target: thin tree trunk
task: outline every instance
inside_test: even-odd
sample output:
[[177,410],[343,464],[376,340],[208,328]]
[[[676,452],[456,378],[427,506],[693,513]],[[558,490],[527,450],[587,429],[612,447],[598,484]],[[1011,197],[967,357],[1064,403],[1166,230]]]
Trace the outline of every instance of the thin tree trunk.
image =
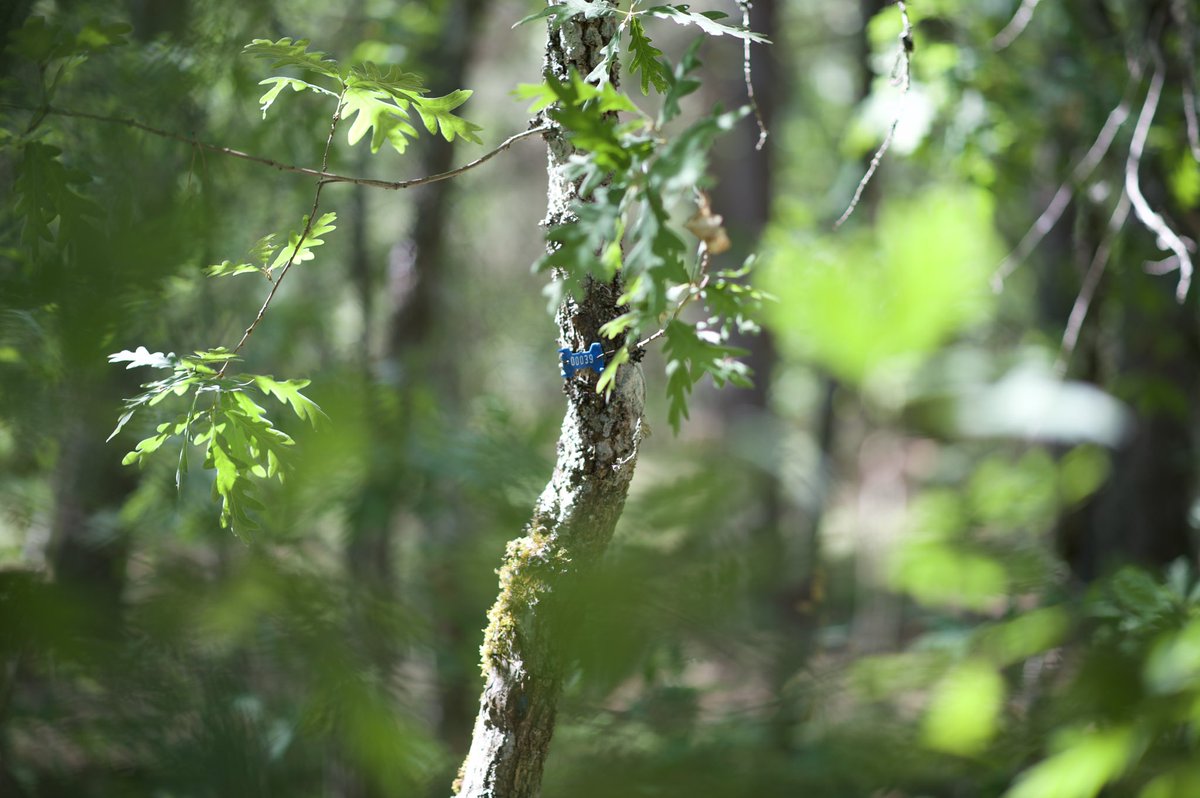
[[[643,384],[637,364],[622,367],[610,398],[596,394],[594,373],[566,381],[567,408],[559,439],[554,474],[538,500],[525,535],[509,542],[500,574],[500,593],[490,612],[482,650],[485,685],[469,751],[455,789],[468,798],[530,798],[537,795],[553,729],[568,646],[567,624],[587,623],[572,615],[578,604],[571,596],[580,573],[595,564],[606,548],[624,505],[642,434]],[[600,51],[616,33],[613,19],[582,20],[577,17],[549,35],[545,70],[563,81],[571,69],[587,75],[599,61]],[[619,279],[611,283],[588,282],[581,297],[567,299],[558,310],[559,345],[576,351],[600,339],[599,327],[619,314],[616,301],[621,292]],[[546,134],[549,147],[548,226],[570,221],[569,205],[576,197],[576,187],[561,174],[573,148],[558,131]],[[556,347],[545,346],[547,361],[554,362]]]

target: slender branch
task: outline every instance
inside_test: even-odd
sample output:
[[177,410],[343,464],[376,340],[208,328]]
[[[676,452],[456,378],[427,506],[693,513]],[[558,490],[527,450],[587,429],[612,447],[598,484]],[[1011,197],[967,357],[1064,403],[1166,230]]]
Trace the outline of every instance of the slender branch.
[[1127,220],[1131,205],[1128,194],[1122,193],[1108,222],[1106,231],[1094,254],[1068,318],[1055,368],[1059,376],[1064,376],[1071,357],[1077,345],[1079,336],[1106,267],[1114,239]]
[[264,165],[280,171],[320,178],[327,183],[347,183],[389,190],[406,189],[455,177],[486,162],[518,141],[549,130],[549,125],[538,126],[511,136],[492,150],[462,166],[442,173],[399,181],[391,181],[329,173],[323,165],[320,170],[283,163],[232,148],[211,144],[198,139],[151,126],[131,118],[108,116],[50,106],[36,108],[0,102],[0,107],[83,119],[126,126],[160,137],[181,142],[200,149]]
[[1032,19],[1035,10],[1041,0],[1024,0],[1021,4],[1009,22],[992,40],[992,48],[998,51],[1006,48],[1021,35]]
[[1182,89],[1182,95],[1186,129],[1191,153],[1196,160],[1200,162],[1200,125],[1197,121],[1197,96],[1195,45],[1195,31],[1186,0],[1172,0],[1171,11],[1180,32],[1180,52],[1184,67],[1184,83]]
[[[755,151],[761,151],[765,144],[769,134],[766,124],[755,94],[752,80],[751,59],[751,42],[748,37],[743,39],[743,74],[748,100],[753,112],[759,131],[759,136],[755,147]],[[749,0],[738,0],[738,4],[741,8],[744,29],[748,31],[751,29],[751,22],[750,15],[752,4]]]
[[1128,118],[1130,110],[1127,100],[1123,100],[1110,113],[1090,148],[1072,171],[1070,177],[1062,183],[1046,208],[1022,238],[1018,245],[1004,260],[996,270],[991,279],[993,289],[998,293],[1003,287],[1003,282],[1029,255],[1058,222],[1069,203],[1074,187],[1087,180],[1108,151],[1120,128]]
[[1157,109],[1165,78],[1165,70],[1160,58],[1136,124],[1125,167],[1125,190],[1133,206],[1135,214],[1145,227],[1156,235],[1156,245],[1163,250],[1169,250],[1174,254],[1175,266],[1180,272],[1176,293],[1176,299],[1182,303],[1188,292],[1193,273],[1193,264],[1186,244],[1167,224],[1161,215],[1153,211],[1142,192],[1138,173],[1144,149]]
[[514,143],[523,139],[550,131],[553,126],[549,124],[543,124],[515,134],[506,139],[490,151],[470,162],[454,169],[428,176],[395,182],[377,181],[366,179],[339,177],[328,182],[353,182],[358,184],[391,190],[403,189],[440,181],[458,176],[484,163],[507,149]]
[[[897,0],[896,4],[899,8],[902,20],[902,31],[900,35],[900,46],[893,72],[893,80],[901,85],[901,103],[908,93],[911,85],[911,57],[914,46],[911,25],[904,0]],[[861,200],[862,195],[889,148],[903,114],[899,110],[885,137],[873,156],[866,172],[859,182],[849,205],[834,224],[834,229],[839,228],[852,214]]]
[[[312,206],[304,227],[287,261],[277,277],[252,323],[247,327],[241,339],[232,351],[235,355],[240,352],[263,319],[273,299],[297,257],[314,224],[319,207],[322,190],[329,180],[322,178],[316,184]],[[335,111],[331,118],[329,131],[322,158],[321,172],[324,172],[327,167],[333,139],[342,112],[345,89],[338,97]],[[217,375],[218,378],[222,377],[232,359],[225,361]]]
[[1200,126],[1197,121],[1196,89],[1194,77],[1190,77],[1182,89],[1187,134],[1190,147],[1193,157],[1200,162]]

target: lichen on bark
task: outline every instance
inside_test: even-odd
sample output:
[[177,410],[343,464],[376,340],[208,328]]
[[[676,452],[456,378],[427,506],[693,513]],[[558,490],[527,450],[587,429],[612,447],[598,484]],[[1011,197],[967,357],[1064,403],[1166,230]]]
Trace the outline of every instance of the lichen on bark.
[[[525,534],[509,543],[499,572],[501,590],[489,614],[481,652],[485,682],[470,749],[454,791],[470,798],[531,798],[537,795],[553,729],[563,675],[569,656],[563,634],[566,623],[586,623],[572,590],[580,575],[597,563],[607,546],[624,506],[643,431],[644,386],[639,365],[630,363],[621,369],[608,396],[596,393],[597,375],[585,371],[563,383],[567,406],[557,447],[557,460],[553,475],[537,501]],[[566,297],[555,314],[559,328],[558,347],[545,345],[548,363],[559,346],[579,350],[601,339],[600,327],[620,314],[617,303],[622,290],[619,276],[610,283],[586,279],[579,295]],[[617,32],[613,18],[584,20],[576,17],[549,33],[544,72],[564,81],[572,70],[586,76],[601,62],[601,52]],[[546,133],[548,152],[547,226],[572,222],[571,204],[578,199],[577,186],[565,178],[563,168],[575,150],[560,130]]]

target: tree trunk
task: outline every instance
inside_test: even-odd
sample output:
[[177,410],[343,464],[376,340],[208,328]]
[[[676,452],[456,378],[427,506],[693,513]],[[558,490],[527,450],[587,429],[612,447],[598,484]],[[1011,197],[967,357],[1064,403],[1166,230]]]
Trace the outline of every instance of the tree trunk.
[[[588,371],[565,382],[567,409],[559,438],[555,471],[537,502],[525,535],[509,542],[500,573],[500,593],[491,610],[481,652],[486,681],[468,755],[455,786],[458,794],[472,798],[528,798],[538,794],[554,723],[566,657],[566,624],[579,624],[571,594],[580,574],[597,562],[607,546],[624,505],[641,437],[644,389],[639,365],[629,364],[618,373],[615,390],[607,398],[595,392],[596,376]],[[599,63],[601,50],[617,32],[613,19],[583,20],[576,17],[549,35],[545,70],[563,81],[572,69],[586,75]],[[566,299],[558,310],[559,345],[577,351],[600,339],[599,327],[619,314],[616,302],[621,292],[619,278],[611,283],[587,282],[581,297]],[[576,197],[576,186],[563,178],[562,169],[574,149],[558,130],[546,134],[549,149],[548,226],[570,221],[569,205]],[[555,348],[546,347],[546,362],[555,363]]]

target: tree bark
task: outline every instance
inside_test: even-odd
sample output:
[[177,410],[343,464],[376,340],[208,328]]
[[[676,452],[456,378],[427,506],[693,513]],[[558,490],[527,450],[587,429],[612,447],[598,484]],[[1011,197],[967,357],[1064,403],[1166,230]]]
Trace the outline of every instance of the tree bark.
[[[454,788],[468,798],[530,798],[537,795],[553,730],[564,667],[568,657],[567,628],[579,603],[571,597],[579,575],[598,561],[608,544],[625,502],[642,434],[644,387],[639,365],[629,364],[618,372],[615,389],[608,398],[595,392],[597,376],[589,371],[566,381],[567,408],[557,448],[557,463],[551,479],[538,500],[524,536],[509,542],[500,573],[500,593],[491,610],[481,652],[485,683],[470,750]],[[617,32],[613,19],[582,20],[576,17],[548,35],[545,71],[564,81],[572,69],[585,76],[599,63],[601,50]],[[619,277],[611,283],[587,281],[582,296],[567,298],[558,309],[559,345],[577,351],[600,339],[599,327],[619,314],[616,302],[621,290]],[[559,130],[546,134],[549,152],[547,226],[571,221],[569,206],[577,196],[577,186],[563,177],[563,167],[574,150]],[[554,350],[546,346],[547,362],[554,362]]]

